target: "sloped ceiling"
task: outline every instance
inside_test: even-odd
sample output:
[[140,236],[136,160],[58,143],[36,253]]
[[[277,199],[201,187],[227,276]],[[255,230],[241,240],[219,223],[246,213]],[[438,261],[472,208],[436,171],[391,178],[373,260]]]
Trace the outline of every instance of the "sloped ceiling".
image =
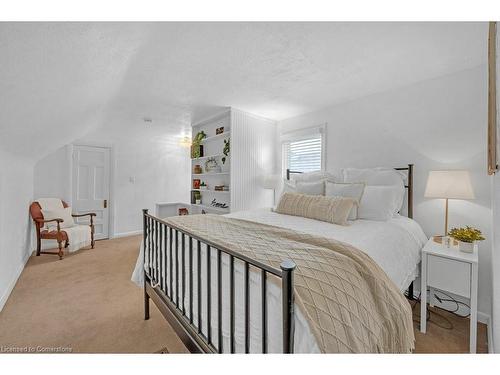
[[110,118],[128,116],[138,121],[124,121],[124,126],[135,126],[143,117],[160,118],[175,129],[193,119],[198,119],[222,107],[232,106],[266,117],[279,120],[315,110],[344,101],[470,68],[486,62],[487,23],[1,23],[0,28],[0,148],[37,160],[49,152],[93,130],[106,127]]

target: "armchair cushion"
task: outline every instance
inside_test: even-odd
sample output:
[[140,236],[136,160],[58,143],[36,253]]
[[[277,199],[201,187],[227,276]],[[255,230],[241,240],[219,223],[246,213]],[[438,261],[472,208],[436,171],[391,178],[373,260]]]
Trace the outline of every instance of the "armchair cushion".
[[[43,217],[46,221],[60,218],[64,221],[60,223],[60,229],[67,228],[72,228],[75,224],[74,220],[73,220],[71,207],[66,207],[66,208],[50,210],[42,210]],[[57,229],[57,222],[45,223],[45,228],[51,230]]]

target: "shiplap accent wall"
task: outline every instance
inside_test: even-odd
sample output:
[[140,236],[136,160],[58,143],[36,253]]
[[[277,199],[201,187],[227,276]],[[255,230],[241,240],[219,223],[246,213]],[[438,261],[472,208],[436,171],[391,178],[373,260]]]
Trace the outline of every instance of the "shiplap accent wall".
[[236,109],[231,109],[231,212],[262,207],[271,207],[273,203],[273,191],[262,187],[262,180],[263,176],[276,173],[275,148],[277,140],[277,123]]

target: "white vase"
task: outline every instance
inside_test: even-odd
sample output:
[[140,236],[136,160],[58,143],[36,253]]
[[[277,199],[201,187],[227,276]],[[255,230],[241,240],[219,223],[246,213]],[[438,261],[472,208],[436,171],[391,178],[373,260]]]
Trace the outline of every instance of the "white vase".
[[475,242],[470,243],[468,242],[458,241],[459,243],[459,250],[466,253],[473,253],[473,251],[477,249],[477,242],[473,241]]

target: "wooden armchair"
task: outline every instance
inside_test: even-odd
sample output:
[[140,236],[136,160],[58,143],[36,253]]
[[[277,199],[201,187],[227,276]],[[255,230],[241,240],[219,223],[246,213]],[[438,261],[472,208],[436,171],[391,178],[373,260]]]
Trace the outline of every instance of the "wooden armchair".
[[[67,233],[59,227],[63,220],[58,218],[50,220],[44,220],[41,208],[38,202],[33,202],[30,206],[30,214],[35,224],[37,241],[37,247],[36,256],[40,256],[40,254],[48,254],[59,255],[59,259],[63,259],[64,251],[62,244],[64,241],[64,248],[69,247],[68,237]],[[53,252],[41,251],[41,240],[44,239],[57,240],[59,249],[57,253]],[[94,213],[85,213],[87,214],[72,215],[74,218],[88,216],[90,217],[91,239],[91,247],[93,250],[95,244],[94,235],[94,227],[93,218],[97,215]],[[50,223],[51,222],[56,222],[57,226],[57,230],[51,230],[43,229],[46,223]],[[62,201],[64,208],[69,207],[66,202]]]

